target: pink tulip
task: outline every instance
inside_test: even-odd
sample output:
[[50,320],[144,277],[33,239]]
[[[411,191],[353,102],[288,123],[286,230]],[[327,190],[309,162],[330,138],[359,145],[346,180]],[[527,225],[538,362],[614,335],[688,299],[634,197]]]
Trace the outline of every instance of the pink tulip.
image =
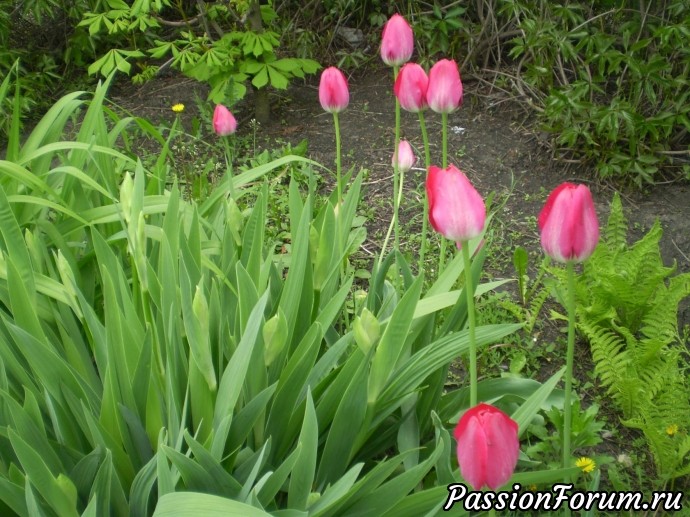
[[422,67],[415,63],[407,63],[402,67],[394,84],[394,92],[399,101],[402,108],[410,112],[419,112],[427,107],[427,101],[426,99],[429,80],[426,73]]
[[394,14],[386,23],[383,29],[381,51],[381,57],[385,64],[392,66],[399,66],[408,61],[412,54],[414,46],[413,35],[412,29],[405,19],[400,14]]
[[484,228],[486,213],[484,202],[482,198],[472,185],[464,173],[451,164],[445,170],[431,165],[427,176],[426,187],[429,204],[429,220],[433,228],[447,238],[457,242],[466,241],[481,234]]
[[437,62],[430,70],[428,87],[426,97],[428,104],[433,111],[440,113],[449,113],[455,110],[462,104],[463,96],[463,89],[457,64],[455,61],[444,59]]
[[587,186],[568,183],[563,183],[553,190],[539,216],[538,225],[541,232],[541,243],[547,255],[560,262],[574,261],[579,262],[586,260],[593,252],[598,242],[599,236],[599,225],[591,194]]
[[236,120],[232,113],[223,105],[218,104],[215,108],[213,118],[213,128],[217,135],[222,136],[226,136],[235,133],[237,126]]
[[[409,142],[406,140],[401,140],[398,146],[397,153],[397,160],[398,170],[404,173],[410,170],[414,165],[416,161],[416,157]],[[395,153],[392,159],[392,165],[395,166]]]
[[457,455],[461,473],[463,477],[475,490],[479,490],[485,485],[494,491],[503,485],[511,478],[516,465],[519,453],[518,427],[517,423],[499,409],[484,403],[480,403],[463,414],[454,431],[454,436],[457,442]]
[[342,111],[349,105],[349,93],[347,80],[342,72],[337,67],[329,67],[322,72],[320,80],[319,91],[319,100],[324,110],[334,114]]

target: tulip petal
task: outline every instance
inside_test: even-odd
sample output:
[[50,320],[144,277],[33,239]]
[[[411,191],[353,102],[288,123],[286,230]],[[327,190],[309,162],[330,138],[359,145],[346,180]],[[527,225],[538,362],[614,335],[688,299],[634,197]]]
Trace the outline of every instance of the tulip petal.
[[349,92],[347,80],[342,72],[337,67],[329,67],[322,72],[319,87],[319,99],[323,109],[331,113],[337,113],[342,111],[349,105]]
[[402,108],[410,112],[419,112],[427,107],[426,95],[429,81],[426,73],[420,65],[415,63],[406,63],[401,69],[394,84],[394,92],[399,101]]
[[398,14],[394,14],[385,24],[382,35],[381,56],[382,60],[389,66],[399,66],[408,61],[410,58],[414,49],[413,30],[404,18]]
[[519,454],[518,426],[516,422],[500,410],[488,404],[480,403],[463,414],[455,428],[454,435],[457,442],[457,457],[462,476],[475,490],[480,490],[485,485],[494,490],[504,485],[513,474]]
[[462,104],[463,96],[463,89],[457,64],[454,60],[442,59],[435,64],[431,69],[429,73],[429,82],[426,96],[429,107],[434,111],[440,113],[449,113],[455,110]]
[[236,120],[232,113],[223,105],[220,104],[215,107],[213,118],[213,127],[216,134],[220,136],[226,136],[235,133],[237,126]]
[[429,203],[429,219],[433,228],[447,238],[454,241],[466,241],[481,234],[484,227],[486,214],[483,199],[460,170],[452,165],[445,169],[430,166],[426,184]]
[[486,434],[478,418],[474,417],[469,418],[461,434],[455,436],[458,443],[457,452],[458,462],[462,476],[475,490],[480,490],[485,483],[487,475],[488,454]]
[[540,229],[542,246],[547,254],[559,262],[577,261],[583,261],[592,254],[599,240],[599,226],[593,201],[589,189],[584,185],[577,185],[569,183],[562,183],[549,196],[538,218],[538,225]]
[[511,477],[516,465],[519,453],[519,442],[517,437],[518,427],[516,423],[501,413],[483,413],[483,425],[486,433],[487,455],[491,462],[491,468],[486,470],[485,482],[490,489],[495,490],[505,484]]

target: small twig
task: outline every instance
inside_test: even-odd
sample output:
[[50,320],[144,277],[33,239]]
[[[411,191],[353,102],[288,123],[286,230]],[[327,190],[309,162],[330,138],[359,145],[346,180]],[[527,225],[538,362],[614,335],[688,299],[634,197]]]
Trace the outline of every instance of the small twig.
[[680,249],[673,238],[672,237],[671,241],[680,254],[684,257],[686,261],[690,262],[690,258]]
[[182,27],[196,24],[200,22],[201,15],[197,15],[187,20],[181,21],[172,21],[166,20],[158,16],[153,17],[162,25],[172,27]]

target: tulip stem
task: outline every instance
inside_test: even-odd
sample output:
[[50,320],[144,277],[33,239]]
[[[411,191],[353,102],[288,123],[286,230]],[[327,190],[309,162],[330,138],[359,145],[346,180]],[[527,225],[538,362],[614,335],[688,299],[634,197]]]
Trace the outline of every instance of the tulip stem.
[[[565,381],[564,406],[563,452],[562,467],[567,469],[570,465],[571,449],[571,404],[572,376],[574,356],[574,340],[576,299],[575,296],[575,282],[574,265],[573,261],[568,261],[566,265],[566,273],[568,286],[567,299],[568,323],[568,336]],[[569,483],[569,476],[566,476],[564,482]]]
[[464,240],[461,244],[461,250],[464,264],[465,280],[465,288],[467,303],[468,326],[469,334],[470,381],[470,407],[477,406],[477,361],[475,331],[475,318],[474,291],[472,279],[471,264],[471,259],[469,251],[469,242]]
[[[393,171],[393,180],[394,212],[393,216],[394,226],[394,236],[395,250],[399,250],[399,220],[398,222],[399,207],[402,191],[402,176],[399,171],[398,156],[398,150],[400,138],[400,130],[401,120],[400,103],[396,95],[395,97],[395,139],[394,144]],[[393,66],[393,73],[394,76],[393,81],[395,84],[399,71],[399,66]],[[397,194],[400,190],[400,196]]]
[[[446,169],[448,165],[447,150],[447,139],[448,133],[447,129],[448,121],[448,117],[447,113],[443,112],[442,115],[442,165],[443,169]],[[441,238],[441,243],[439,259],[439,263],[438,274],[440,275],[443,269],[445,261],[446,249],[446,240]]]
[[339,123],[339,117],[337,112],[334,112],[333,115],[335,129],[336,149],[336,168],[337,190],[337,199],[336,206],[340,203],[342,199],[342,185],[341,162],[341,141]]
[[447,132],[448,118],[448,114],[444,112],[442,114],[442,165],[444,169],[448,166],[447,148],[448,130]]
[[[232,171],[234,152],[234,145],[233,146],[233,150],[231,150],[228,138],[224,137],[222,139],[225,149],[226,173],[228,176],[230,196],[235,200],[235,195],[233,182],[232,175]],[[234,144],[234,139],[232,143]]]
[[[422,226],[422,238],[418,269],[420,274],[423,269],[427,243],[428,223],[428,197],[426,192],[426,188],[424,188],[424,208]],[[418,111],[420,127],[424,144],[425,158],[425,170],[424,174],[425,178],[431,163],[428,135],[422,110]]]

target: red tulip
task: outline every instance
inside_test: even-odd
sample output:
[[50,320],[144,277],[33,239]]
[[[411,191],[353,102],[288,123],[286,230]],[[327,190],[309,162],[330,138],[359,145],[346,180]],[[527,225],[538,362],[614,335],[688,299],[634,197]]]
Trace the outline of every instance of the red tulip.
[[222,136],[226,136],[235,133],[237,126],[236,120],[232,113],[223,105],[218,104],[215,108],[213,118],[213,128],[217,135]]
[[481,234],[484,228],[486,213],[484,202],[482,198],[472,185],[464,173],[451,164],[445,170],[435,166],[429,168],[426,183],[426,187],[429,204],[429,219],[433,228],[447,238],[457,242],[466,241]]
[[319,100],[324,110],[334,114],[344,110],[349,105],[349,93],[347,80],[342,72],[337,67],[329,67],[322,72],[320,80],[319,91]]
[[426,97],[428,104],[433,111],[440,113],[449,113],[455,110],[462,104],[463,96],[463,89],[457,64],[455,61],[444,59],[437,62],[430,70],[428,87]]
[[399,101],[402,108],[410,112],[419,112],[427,107],[427,102],[426,98],[429,81],[426,73],[422,67],[415,63],[407,63],[402,67],[394,84],[394,92]]
[[518,427],[517,423],[499,409],[484,403],[480,403],[463,414],[454,431],[454,436],[457,442],[457,456],[462,476],[475,490],[479,490],[485,485],[494,490],[502,486],[511,478],[516,465],[519,453]]
[[[406,172],[410,170],[414,165],[416,161],[416,158],[410,144],[407,140],[401,140],[398,146],[397,153],[397,160],[398,170],[402,172]],[[395,153],[392,160],[392,165],[395,166]]]
[[541,243],[547,255],[560,262],[574,261],[579,262],[586,260],[593,252],[598,242],[599,236],[599,225],[591,194],[587,186],[568,183],[563,183],[553,190],[539,216],[538,225],[541,232]]
[[399,66],[408,61],[412,54],[414,46],[412,29],[405,19],[400,14],[394,14],[386,23],[384,27],[382,36],[381,57],[385,64],[392,66]]

